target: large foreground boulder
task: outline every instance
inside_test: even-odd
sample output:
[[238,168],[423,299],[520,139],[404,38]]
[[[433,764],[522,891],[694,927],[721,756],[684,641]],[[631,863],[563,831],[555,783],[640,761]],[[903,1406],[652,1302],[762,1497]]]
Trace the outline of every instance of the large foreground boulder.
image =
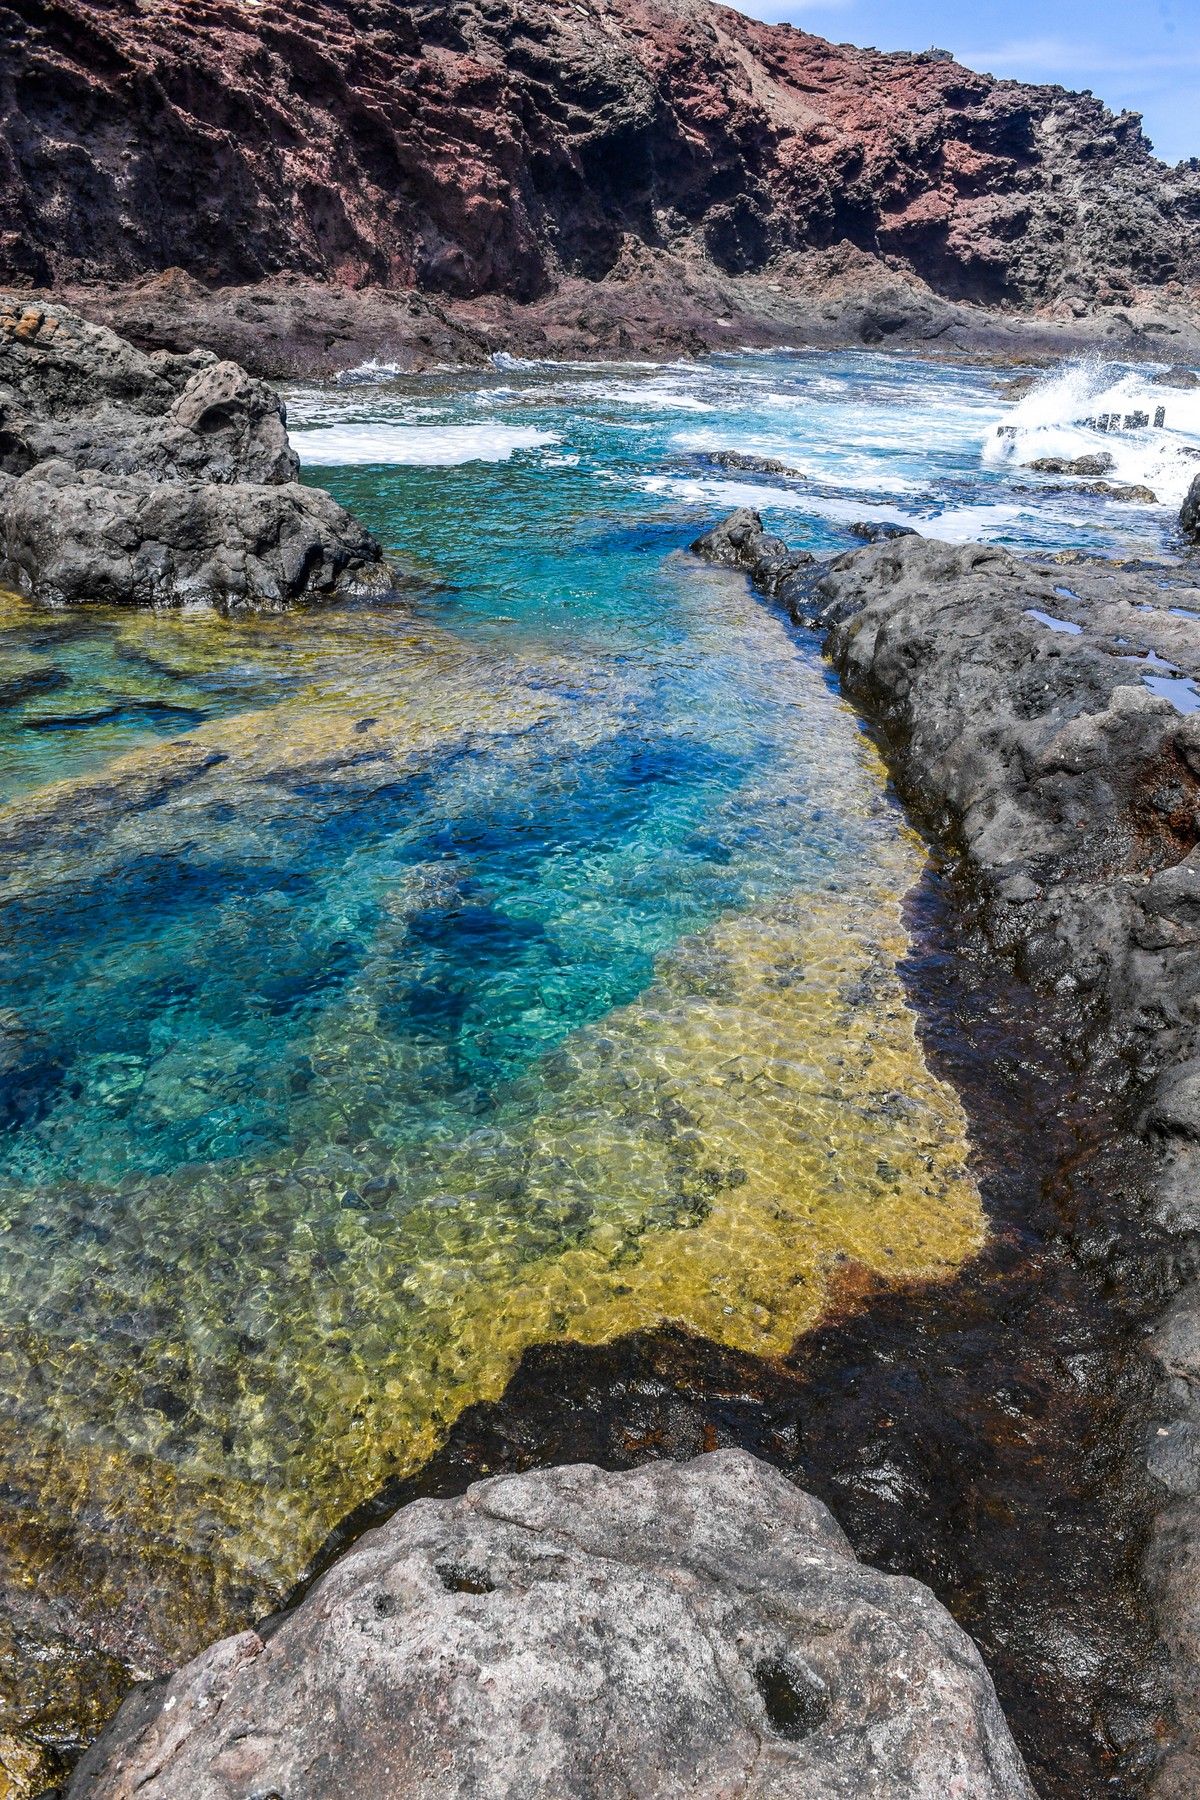
[[300,485],[298,460],[288,441],[284,407],[270,386],[206,352],[145,354],[110,331],[89,324],[68,311],[0,299],[0,582],[48,605],[111,604],[278,606],[327,596],[342,585],[386,582],[378,545],[331,497]]
[[798,1800],[1025,1800],[1033,1794],[977,1649],[924,1586],[861,1566],[826,1508],[745,1452],[721,1451],[681,1466],[662,1462],[624,1475],[578,1465],[479,1482],[460,1500],[415,1502],[353,1548],[272,1632],[224,1639],[165,1682],[135,1693],[75,1773],[71,1800],[241,1800],[251,1795],[317,1800],[471,1800],[630,1796],[796,1796]]

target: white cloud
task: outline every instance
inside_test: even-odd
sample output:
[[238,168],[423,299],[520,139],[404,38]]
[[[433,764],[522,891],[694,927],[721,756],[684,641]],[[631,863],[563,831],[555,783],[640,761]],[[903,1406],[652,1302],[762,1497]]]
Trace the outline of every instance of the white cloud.
[[1184,69],[1200,69],[1200,51],[1188,50],[1141,55],[1124,53],[1115,49],[1099,50],[1060,38],[1046,36],[1017,39],[986,49],[956,51],[957,59],[966,66],[996,72],[1018,69],[1025,73],[1068,75],[1074,82],[1089,74],[1135,75],[1174,72]]

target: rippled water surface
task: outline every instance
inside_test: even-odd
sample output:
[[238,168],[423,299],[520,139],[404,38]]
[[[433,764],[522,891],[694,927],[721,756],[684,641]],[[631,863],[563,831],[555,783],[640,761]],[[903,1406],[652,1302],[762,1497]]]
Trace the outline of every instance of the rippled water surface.
[[[692,369],[523,369],[395,382],[379,371],[289,397],[295,439],[312,474],[358,511],[402,560],[406,580],[390,604],[235,621],[199,615],[42,614],[3,598],[0,692],[0,1153],[3,1529],[13,1557],[6,1604],[18,1616],[36,1582],[57,1596],[53,1628],[147,1665],[276,1600],[332,1522],[386,1476],[420,1463],[465,1403],[500,1390],[525,1344],[557,1335],[593,1342],[667,1317],[732,1346],[775,1354],[819,1318],[839,1267],[938,1277],[970,1258],[985,1233],[959,1101],[926,1067],[899,979],[902,899],[923,867],[872,749],[808,641],[734,578],[688,559],[686,543],[732,504],[754,503],[796,543],[843,549],[854,518],[907,518],[931,533],[1045,547],[1160,548],[1167,511],[1057,494],[997,457],[995,377],[877,356],[720,358]],[[5,1719],[47,1731],[53,1708],[20,1651]],[[720,448],[778,457],[801,474],[733,477],[707,459]]]

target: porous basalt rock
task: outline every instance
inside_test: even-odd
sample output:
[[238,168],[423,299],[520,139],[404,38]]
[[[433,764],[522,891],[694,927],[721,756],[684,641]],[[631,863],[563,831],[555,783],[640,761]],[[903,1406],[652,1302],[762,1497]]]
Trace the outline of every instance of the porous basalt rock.
[[385,581],[378,545],[330,496],[299,484],[299,461],[288,441],[284,408],[274,390],[236,365],[205,352],[148,354],[67,310],[0,300],[0,581],[46,605],[111,604],[277,606],[330,595],[339,585]]
[[802,480],[808,479],[803,471],[778,459],[762,455],[731,450],[722,450],[706,453],[705,460],[714,466],[737,471],[778,476]]
[[765,531],[759,514],[748,507],[735,511],[719,525],[696,541],[690,548],[707,560],[742,569],[751,574],[755,582],[763,591],[788,603],[800,594],[800,578],[816,561],[810,553],[792,549],[780,538]]
[[457,1501],[417,1501],[358,1543],[270,1633],[247,1632],[218,1643],[167,1681],[135,1694],[81,1765],[69,1790],[72,1800],[232,1800],[250,1793],[367,1800],[451,1800],[480,1795],[643,1795],[881,1797],[1032,1800],[1032,1790],[976,1648],[923,1585],[860,1565],[827,1509],[748,1453],[723,1450],[685,1464],[657,1463],[620,1475],[579,1464],[482,1481]]
[[1071,459],[1056,457],[1046,457],[1035,459],[1026,466],[1034,472],[1077,475],[1083,477],[1100,477],[1112,470],[1115,465],[1115,459],[1106,452]]
[[[902,793],[930,832],[958,849],[992,953],[1009,958],[1033,988],[1070,1001],[1071,1055],[1107,1071],[1118,1125],[1142,1138],[1144,1191],[1126,1195],[1166,1254],[1146,1282],[1157,1292],[1184,1284],[1151,1345],[1163,1364],[1164,1382],[1145,1460],[1161,1497],[1147,1564],[1173,1666],[1180,1732],[1152,1791],[1175,1800],[1200,1786],[1200,1621],[1194,1600],[1200,1553],[1200,1390],[1189,1374],[1200,1329],[1200,1295],[1193,1276],[1200,1244],[1200,666],[1200,589],[1192,569],[1120,567],[1074,554],[1028,562],[996,547],[907,538],[842,556],[790,584],[783,597],[796,618],[821,630],[846,692],[877,726]],[[761,524],[743,512],[699,543],[757,578],[752,553]],[[782,550],[764,566],[769,580]]]

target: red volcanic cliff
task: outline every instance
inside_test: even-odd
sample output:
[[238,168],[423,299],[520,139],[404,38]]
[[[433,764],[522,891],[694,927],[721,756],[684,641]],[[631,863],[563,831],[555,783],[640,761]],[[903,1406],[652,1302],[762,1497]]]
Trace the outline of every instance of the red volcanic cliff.
[[245,282],[288,271],[327,280],[534,298],[566,275],[600,277],[642,245],[730,274],[787,266],[794,253],[846,242],[912,271],[945,296],[1028,305],[1064,296],[1117,300],[1136,287],[1200,280],[1200,168],[1156,163],[1134,115],[1112,116],[1095,98],[977,76],[939,52],[897,56],[833,45],[786,26],[767,26],[699,0],[67,0],[0,3],[0,284],[120,281],[176,265],[210,283]]

